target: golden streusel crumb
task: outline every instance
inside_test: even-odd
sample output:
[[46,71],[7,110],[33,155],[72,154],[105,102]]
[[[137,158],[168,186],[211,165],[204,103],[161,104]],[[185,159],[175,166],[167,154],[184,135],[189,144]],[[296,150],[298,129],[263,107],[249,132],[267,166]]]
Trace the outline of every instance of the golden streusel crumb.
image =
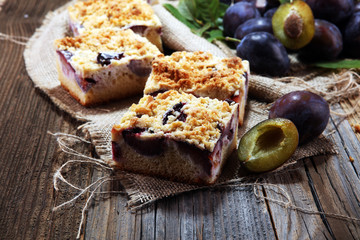
[[161,26],[159,19],[155,16],[154,12],[149,4],[142,0],[89,0],[87,1],[79,1],[73,5],[68,7],[69,16],[72,20],[80,23],[87,29],[113,26],[122,27],[138,22],[145,26]]
[[224,99],[229,98],[235,95],[237,91],[242,91],[245,89],[246,75],[248,72],[248,63],[237,57],[229,58],[218,58],[207,52],[184,52],[174,52],[171,56],[160,56],[153,61],[153,71],[143,93],[148,94],[161,90],[174,89],[179,90],[199,96],[208,96],[213,98]]

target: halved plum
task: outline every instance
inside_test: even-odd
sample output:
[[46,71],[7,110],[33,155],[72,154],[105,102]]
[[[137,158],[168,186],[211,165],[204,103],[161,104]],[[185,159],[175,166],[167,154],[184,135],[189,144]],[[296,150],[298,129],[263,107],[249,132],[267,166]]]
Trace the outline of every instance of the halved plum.
[[299,139],[299,135],[296,127],[292,121],[282,118],[275,118],[273,119],[269,119],[259,123],[251,129],[241,138],[238,149],[238,154],[240,161],[244,164],[245,168],[252,172],[264,172],[272,170],[282,165],[295,151],[298,145]]
[[283,4],[277,9],[272,18],[273,31],[275,35],[286,48],[291,49],[299,49],[303,47],[309,43],[314,36],[315,30],[314,17],[310,8],[304,1],[299,0],[295,0],[290,3]]

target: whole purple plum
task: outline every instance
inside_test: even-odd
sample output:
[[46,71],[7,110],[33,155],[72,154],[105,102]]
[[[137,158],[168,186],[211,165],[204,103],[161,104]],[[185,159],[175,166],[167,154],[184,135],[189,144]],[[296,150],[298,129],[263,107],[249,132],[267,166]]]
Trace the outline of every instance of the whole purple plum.
[[328,123],[330,115],[329,105],[322,97],[314,93],[307,91],[294,91],[283,96],[277,100],[275,102],[271,108],[269,114],[269,118],[285,118],[291,120],[295,125],[299,133],[299,144],[307,142],[319,136],[325,129]]
[[257,17],[261,16],[260,15],[260,14],[253,3],[247,2],[243,1],[245,2],[239,2],[230,6],[226,11],[223,18],[223,23],[224,31],[227,36],[233,37],[237,27],[249,19]]
[[327,20],[336,24],[340,24],[341,23],[347,19],[353,14],[354,10],[354,1],[352,0],[306,0],[306,3],[309,5],[313,12],[315,18]]

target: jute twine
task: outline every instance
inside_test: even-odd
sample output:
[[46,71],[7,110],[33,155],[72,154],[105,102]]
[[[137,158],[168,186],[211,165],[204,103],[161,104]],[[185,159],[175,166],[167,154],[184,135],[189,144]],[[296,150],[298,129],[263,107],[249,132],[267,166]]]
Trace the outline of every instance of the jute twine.
[[18,36],[14,36],[5,34],[0,32],[0,42],[1,40],[13,42],[14,43],[20,45],[26,46],[27,43],[29,39],[28,37]]
[[[107,165],[111,159],[111,127],[117,122],[132,103],[136,103],[141,96],[131,98],[98,107],[86,108],[77,103],[59,84],[55,63],[55,53],[52,44],[55,39],[64,37],[67,33],[67,26],[66,5],[47,15],[42,25],[34,34],[27,43],[24,56],[27,71],[35,86],[47,94],[55,105],[75,118],[86,123],[80,127],[89,136],[89,140],[75,136],[59,133],[53,134],[56,138],[62,151],[72,156],[79,158],[70,160],[61,166],[54,175],[54,189],[59,190],[59,181],[65,184],[65,190],[73,189],[80,192],[71,199],[54,208],[54,210],[60,209],[74,202],[85,193],[91,193],[83,208],[81,223],[79,228],[78,237],[80,236],[86,210],[92,198],[97,194],[105,194],[112,191],[98,191],[104,183],[111,181],[120,181],[124,188],[124,193],[129,197],[128,206],[131,210],[136,210],[160,199],[185,192],[203,189],[215,189],[219,187],[230,187],[253,186],[254,193],[259,199],[271,201],[287,208],[310,214],[322,214],[327,216],[350,221],[359,221],[359,219],[337,214],[331,214],[297,207],[283,188],[274,184],[260,182],[251,176],[239,176],[240,164],[234,156],[229,159],[218,182],[213,186],[203,187],[181,183],[172,182],[167,180],[120,171],[115,172]],[[330,103],[339,101],[359,94],[360,77],[355,71],[345,71],[335,72],[310,69],[300,64],[292,56],[292,77],[280,78],[272,78],[252,74],[249,83],[249,98],[244,125],[239,131],[241,136],[254,125],[267,118],[269,104],[286,93],[296,90],[308,89],[321,95]],[[176,50],[194,51],[196,50],[209,51],[218,56],[222,57],[232,55],[233,51],[220,44],[214,45],[194,35],[181,23],[166,12],[162,6],[158,5],[153,8],[164,24],[163,31],[163,40],[167,47]],[[298,161],[307,157],[330,154],[336,154],[336,148],[328,136],[322,136],[307,144],[300,146],[290,160],[281,168],[268,174],[279,173],[288,169]],[[100,169],[106,173],[104,177],[100,178],[86,187],[82,188],[66,180],[62,174],[69,165],[80,164],[78,163],[88,164]],[[71,141],[90,142],[94,145],[99,158],[93,158],[78,152],[71,148]],[[259,187],[266,188],[275,188],[280,195],[285,196],[286,201],[264,197],[259,191]],[[15,37],[3,36],[3,39],[19,44],[26,39]]]

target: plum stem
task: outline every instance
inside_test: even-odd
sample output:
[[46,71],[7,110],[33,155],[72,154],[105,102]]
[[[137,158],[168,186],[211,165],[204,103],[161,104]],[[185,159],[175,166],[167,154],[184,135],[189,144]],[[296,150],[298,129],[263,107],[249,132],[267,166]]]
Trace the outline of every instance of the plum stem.
[[236,42],[240,43],[242,41],[239,39],[230,37],[226,37],[225,40],[228,41]]

